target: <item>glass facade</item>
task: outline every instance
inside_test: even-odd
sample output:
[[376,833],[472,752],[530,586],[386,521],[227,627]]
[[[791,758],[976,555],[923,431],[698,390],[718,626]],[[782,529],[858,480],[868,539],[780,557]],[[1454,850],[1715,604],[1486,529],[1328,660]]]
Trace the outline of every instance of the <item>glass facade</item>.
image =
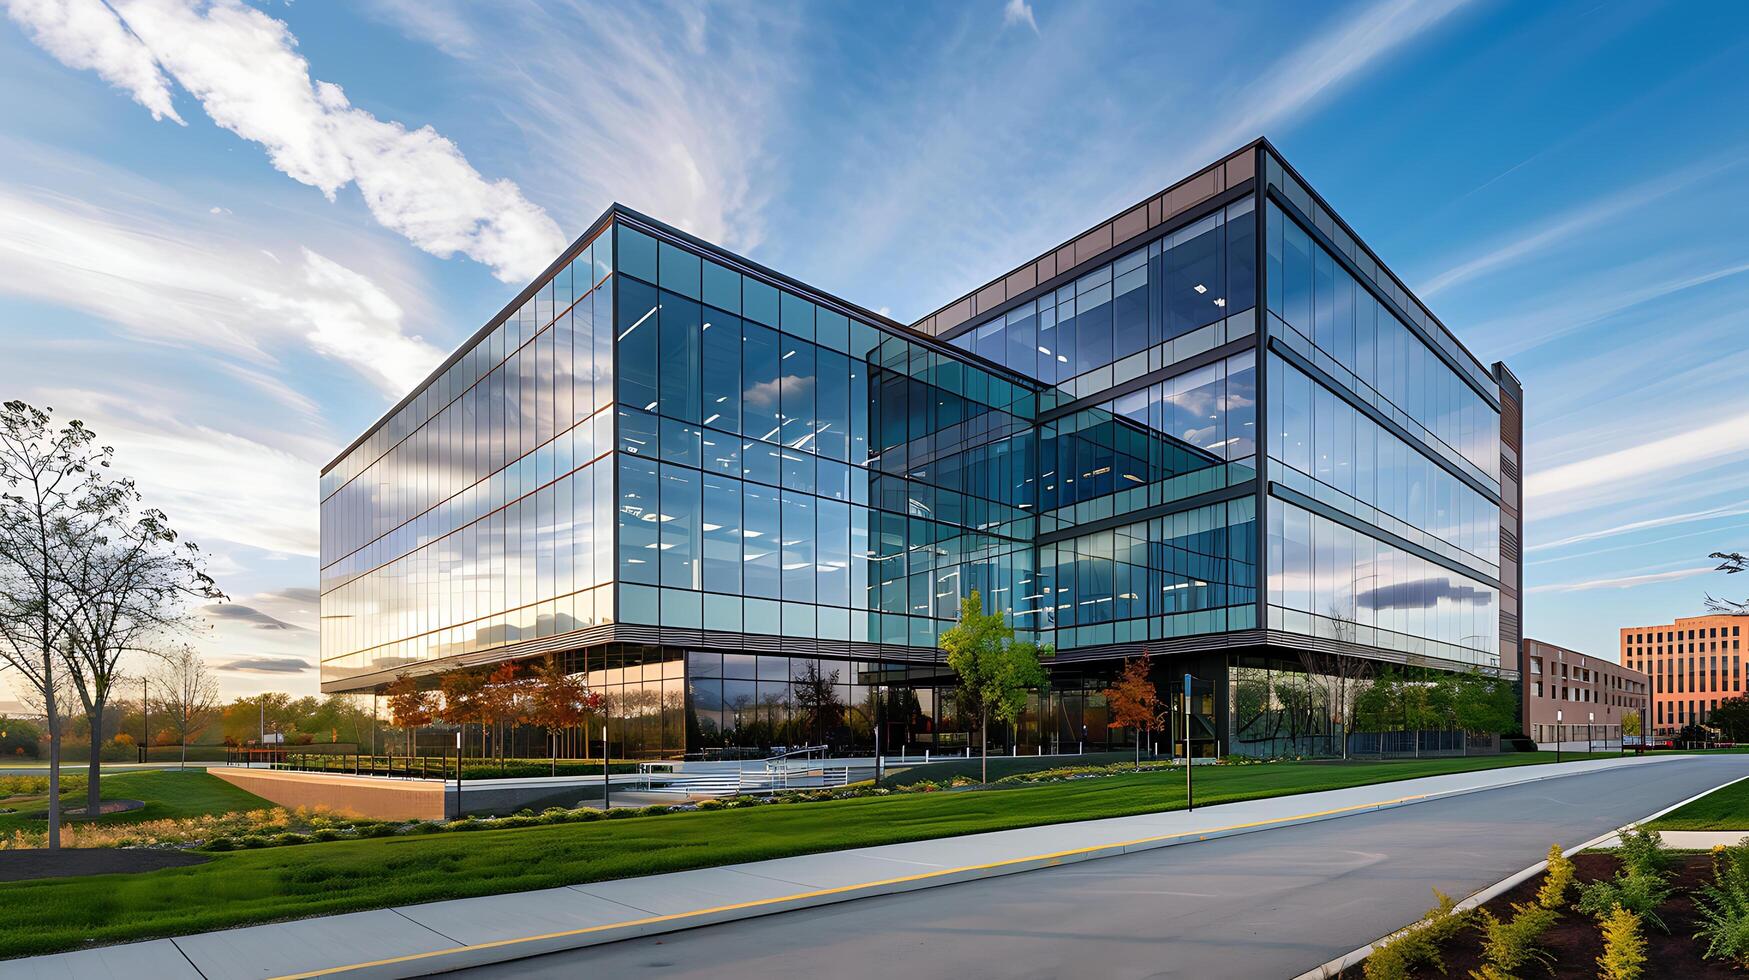
[[567,633],[613,620],[612,422],[613,260],[610,239],[598,237],[472,344],[328,469],[321,478],[321,669],[324,684]]
[[1365,655],[1498,666],[1499,412],[1441,336],[1396,314],[1401,304],[1300,223],[1267,180],[1247,183],[1071,265],[936,339],[906,329],[620,209],[322,475],[322,677],[325,690],[375,690],[395,675],[560,651],[608,700],[616,752],[643,756],[710,755],[795,744],[964,746],[968,728],[935,645],[971,590],[1060,655],[1020,724],[1000,737],[1028,746],[1102,745],[1132,737],[1105,729],[1102,691],[1118,658],[1163,647],[1217,687],[1196,709],[1210,749],[1236,737],[1236,647],[1264,658],[1263,740],[1303,736],[1289,681],[1274,677],[1292,655],[1268,652],[1293,635],[1345,643]]

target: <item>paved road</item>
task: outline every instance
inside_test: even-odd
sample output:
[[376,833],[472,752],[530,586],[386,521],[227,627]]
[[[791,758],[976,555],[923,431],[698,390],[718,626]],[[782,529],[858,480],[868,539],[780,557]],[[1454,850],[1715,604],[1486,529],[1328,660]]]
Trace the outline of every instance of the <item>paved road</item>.
[[1113,977],[1282,978],[1296,975],[1407,923],[1432,903],[1435,885],[1458,897],[1496,882],[1540,859],[1554,840],[1571,846],[1739,776],[1749,775],[1749,756],[1714,756],[1566,777],[1375,813],[1023,874],[759,918],[449,974],[455,978],[692,977],[710,978],[828,976],[836,980],[971,980],[984,977]]

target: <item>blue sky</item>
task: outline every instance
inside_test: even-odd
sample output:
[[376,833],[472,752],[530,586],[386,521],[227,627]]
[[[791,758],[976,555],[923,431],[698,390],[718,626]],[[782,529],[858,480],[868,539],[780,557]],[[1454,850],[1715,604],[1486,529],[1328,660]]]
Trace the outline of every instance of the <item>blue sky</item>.
[[1741,4],[1361,0],[1344,4],[1076,4],[1034,0],[925,4],[471,4],[455,0],[367,0],[346,4],[161,0],[0,0],[0,310],[0,391],[88,419],[176,524],[207,550],[220,583],[237,601],[205,643],[229,691],[315,689],[316,471],[615,199],[872,308],[911,320],[1260,134],[1267,136],[1484,361],[1505,358],[1528,388],[1527,632],[1548,641],[1612,656],[1617,628],[1700,612],[1704,592],[1749,593],[1749,585],[1709,572],[1708,551],[1749,549],[1749,129],[1749,8]]

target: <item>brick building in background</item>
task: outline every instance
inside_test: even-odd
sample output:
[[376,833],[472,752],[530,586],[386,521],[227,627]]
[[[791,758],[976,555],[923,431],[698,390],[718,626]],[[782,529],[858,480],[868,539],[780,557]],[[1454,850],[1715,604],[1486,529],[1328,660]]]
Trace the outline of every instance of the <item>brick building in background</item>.
[[1616,663],[1527,637],[1522,643],[1525,672],[1526,734],[1543,746],[1556,742],[1592,741],[1619,745],[1623,718],[1638,713],[1649,719],[1651,713],[1648,701],[1649,678],[1643,673]]
[[1653,690],[1652,735],[1676,734],[1687,723],[1705,724],[1711,712],[1721,700],[1744,694],[1746,681],[1743,654],[1744,631],[1749,617],[1731,614],[1678,618],[1673,624],[1629,627],[1620,630],[1620,662],[1651,677]]

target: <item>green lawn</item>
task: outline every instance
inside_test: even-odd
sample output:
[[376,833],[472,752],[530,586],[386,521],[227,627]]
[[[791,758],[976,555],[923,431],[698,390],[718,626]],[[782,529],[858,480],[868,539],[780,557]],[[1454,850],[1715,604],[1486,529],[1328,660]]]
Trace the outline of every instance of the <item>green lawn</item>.
[[[123,799],[140,800],[146,804],[143,808],[101,817],[97,822],[104,824],[130,823],[167,818],[176,818],[274,807],[272,803],[207,774],[204,770],[138,770],[103,775],[101,783],[104,800]],[[17,806],[18,813],[0,814],[0,836],[16,829],[41,830],[45,822],[47,798],[37,797],[36,802]],[[86,802],[84,792],[62,795],[63,805],[68,808],[83,807]]]
[[1749,831],[1749,780],[1742,780],[1712,792],[1646,825],[1650,828],[1658,830],[1734,831],[1738,830]]
[[[1182,772],[1138,774],[987,791],[911,794],[514,829],[324,843],[217,854],[205,865],[146,873],[0,884],[0,906],[12,910],[0,919],[0,958],[38,954],[88,945],[187,933],[265,921],[379,908],[385,906],[541,888],[841,849],[1179,808],[1184,798]],[[1387,762],[1299,763],[1198,768],[1197,801],[1208,804],[1381,783],[1430,775],[1554,761],[1550,753],[1517,753],[1500,756]]]

